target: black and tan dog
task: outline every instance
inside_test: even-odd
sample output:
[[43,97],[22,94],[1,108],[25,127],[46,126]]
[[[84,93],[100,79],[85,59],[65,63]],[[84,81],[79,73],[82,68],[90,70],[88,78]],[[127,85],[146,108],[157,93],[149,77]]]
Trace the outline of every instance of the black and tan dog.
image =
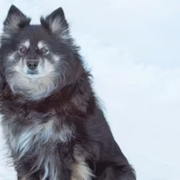
[[7,143],[10,149],[13,160],[14,166],[17,172],[18,180],[135,180],[135,172],[123,154],[115,141],[96,98],[91,85],[91,74],[84,68],[81,56],[79,55],[78,48],[75,44],[69,32],[69,27],[64,15],[62,8],[57,9],[45,18],[41,18],[39,25],[30,25],[30,19],[17,8],[12,5],[4,22],[4,27],[1,39],[0,58],[0,106],[3,117],[2,122]]

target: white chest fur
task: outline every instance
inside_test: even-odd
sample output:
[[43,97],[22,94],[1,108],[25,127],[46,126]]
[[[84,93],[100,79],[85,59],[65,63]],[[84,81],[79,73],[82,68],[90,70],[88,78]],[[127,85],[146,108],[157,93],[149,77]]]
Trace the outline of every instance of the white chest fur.
[[33,171],[39,170],[41,168],[45,169],[44,170],[44,174],[40,177],[41,180],[45,180],[48,176],[49,177],[54,180],[58,180],[58,170],[55,163],[56,160],[54,156],[53,157],[53,152],[47,156],[46,150],[49,150],[49,148],[53,148],[53,146],[51,147],[50,144],[56,144],[56,142],[65,142],[69,141],[72,137],[73,131],[74,130],[66,125],[61,125],[59,124],[60,127],[56,127],[58,126],[57,120],[59,119],[53,118],[55,119],[50,119],[45,123],[38,123],[42,121],[38,121],[38,120],[33,123],[29,125],[19,127],[15,120],[16,119],[9,119],[9,121],[5,119],[3,120],[4,132],[6,137],[12,150],[12,152],[16,154],[16,156],[14,160],[18,161],[19,160],[27,154],[31,156],[37,156],[37,160],[33,165]]
[[[23,129],[22,127],[20,132],[12,133],[10,129],[6,130],[9,132],[9,139],[10,145],[14,152],[16,152],[17,155],[18,153],[18,158],[20,158],[24,156],[30,149],[32,147],[36,144],[43,145],[49,144],[47,143],[53,141],[53,142],[57,141],[62,142],[66,142],[70,140],[72,136],[72,129],[64,125],[58,129],[58,127],[55,127],[55,123],[56,119],[51,119],[45,123],[37,124],[32,124],[29,126],[25,126]],[[59,130],[57,130],[55,132],[55,128]],[[7,129],[7,128],[8,127],[4,128]]]
[[[67,125],[63,125],[60,127],[56,127],[58,123],[56,123],[57,119],[51,119],[46,122],[47,123],[36,124],[32,124],[28,126],[22,127],[20,131],[18,132],[14,132],[14,129],[9,128],[9,126],[13,126],[12,125],[4,123],[4,129],[5,133],[9,139],[9,142],[11,147],[14,152],[18,155],[16,160],[20,159],[27,154],[30,153],[37,155],[38,153],[38,157],[37,162],[34,162],[33,166],[33,170],[37,170],[41,168],[45,169],[44,170],[44,174],[39,179],[44,180],[48,177],[52,179],[53,180],[58,180],[59,178],[58,172],[59,170],[55,162],[56,161],[55,156],[50,156],[52,155],[47,156],[44,154],[44,150],[41,146],[46,147],[50,143],[63,142],[67,142],[71,140],[73,133],[73,128],[68,127]],[[75,156],[76,161],[72,166],[72,173],[71,180],[90,180],[93,176],[91,169],[88,166],[85,162],[83,158],[78,158]],[[38,150],[34,150],[37,152],[32,151],[32,147],[36,147],[34,148]],[[26,175],[25,179],[29,179]],[[36,148],[37,144],[40,147],[37,147]]]

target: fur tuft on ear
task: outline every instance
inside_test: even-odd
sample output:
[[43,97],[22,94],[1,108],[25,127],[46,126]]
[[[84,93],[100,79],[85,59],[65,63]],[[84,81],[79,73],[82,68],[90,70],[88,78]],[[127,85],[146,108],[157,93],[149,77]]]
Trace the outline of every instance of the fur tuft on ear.
[[69,26],[65,18],[64,12],[62,8],[58,8],[45,18],[41,17],[40,22],[41,20],[41,25],[45,27],[47,29],[52,33],[58,36],[58,37],[65,38],[69,38]]
[[30,24],[31,19],[29,18],[20,11],[16,6],[12,5],[9,10],[6,18],[4,22],[4,32],[9,33],[17,32],[19,30]]

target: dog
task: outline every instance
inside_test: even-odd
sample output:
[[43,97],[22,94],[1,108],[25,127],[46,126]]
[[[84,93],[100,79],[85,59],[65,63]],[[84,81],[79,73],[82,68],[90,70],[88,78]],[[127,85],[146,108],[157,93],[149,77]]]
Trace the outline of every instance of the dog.
[[0,111],[2,115],[2,125],[5,138],[10,151],[10,157],[13,161],[13,165],[17,173],[17,180],[136,180],[135,170],[124,155],[114,138],[110,128],[106,120],[99,102],[92,87],[92,75],[85,67],[83,59],[79,53],[80,48],[76,45],[71,35],[69,26],[62,8],[58,8],[46,17],[40,17],[40,24],[34,25],[30,24],[31,19],[28,17],[15,6],[11,5],[4,22],[3,31],[1,38],[0,57]]

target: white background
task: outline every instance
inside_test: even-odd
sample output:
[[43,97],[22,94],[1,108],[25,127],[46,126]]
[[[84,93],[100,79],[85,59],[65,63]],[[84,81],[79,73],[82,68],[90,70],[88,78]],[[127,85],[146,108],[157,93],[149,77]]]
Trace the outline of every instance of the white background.
[[[8,11],[11,4],[15,5],[32,18],[32,23],[38,23],[40,15],[46,15],[62,5],[66,16],[71,26],[71,32],[77,43],[82,48],[81,52],[94,77],[94,87],[103,105],[109,123],[115,138],[124,153],[136,170],[138,180],[180,180],[180,75],[180,0],[83,0],[0,0],[0,29]],[[4,143],[1,132],[0,137],[0,180],[16,180],[15,173],[12,168],[6,166]]]

